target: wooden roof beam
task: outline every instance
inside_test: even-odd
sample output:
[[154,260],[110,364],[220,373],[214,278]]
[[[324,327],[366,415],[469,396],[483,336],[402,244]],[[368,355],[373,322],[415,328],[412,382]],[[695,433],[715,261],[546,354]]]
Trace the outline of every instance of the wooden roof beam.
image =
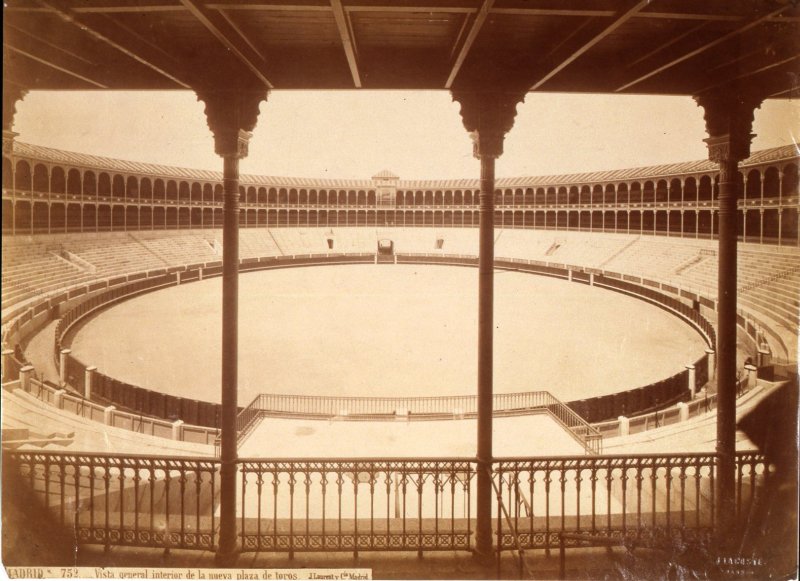
[[445,83],[445,89],[451,89],[454,82],[464,62],[494,3],[494,0],[483,0],[482,6],[478,9],[471,27],[454,61],[447,79]]
[[212,14],[210,10],[195,0],[180,0],[183,6],[187,8],[197,20],[201,22],[211,34],[221,42],[246,68],[250,70],[259,81],[268,89],[272,89],[273,85],[268,79],[265,74],[261,57],[258,53],[254,52],[249,43],[243,43],[235,38],[230,32],[240,35],[224,19],[220,20]]
[[690,59],[743,33],[773,18],[789,8],[789,3],[779,8],[754,19],[724,35],[682,55],[621,86],[614,91],[616,92],[622,92],[664,71]]
[[538,89],[601,41],[614,32],[626,22],[632,18],[644,8],[650,4],[650,0],[640,0],[624,11],[618,14],[611,24],[610,24],[565,58],[558,64],[546,73],[537,81],[531,86],[530,91],[534,91]]
[[348,64],[353,80],[354,85],[357,89],[362,87],[362,82],[360,74],[355,39],[352,33],[350,21],[342,5],[341,0],[331,0],[331,6],[333,10],[333,14]]
[[47,58],[33,54],[33,53],[14,46],[7,42],[3,42],[3,46],[4,50],[19,55],[72,77],[82,81],[96,88],[105,89],[109,89],[109,86],[86,76],[64,65],[58,64]]
[[65,22],[77,27],[96,40],[111,47],[159,74],[169,79],[182,88],[191,89],[190,83],[181,78],[181,74],[173,72],[173,67],[166,63],[164,58],[157,58],[139,42],[119,41],[121,35],[115,31],[113,35],[114,40],[109,36],[101,32],[94,27],[88,24],[84,17],[77,14],[72,10],[66,7],[58,6],[53,2],[40,0],[40,4],[46,9],[60,17]]

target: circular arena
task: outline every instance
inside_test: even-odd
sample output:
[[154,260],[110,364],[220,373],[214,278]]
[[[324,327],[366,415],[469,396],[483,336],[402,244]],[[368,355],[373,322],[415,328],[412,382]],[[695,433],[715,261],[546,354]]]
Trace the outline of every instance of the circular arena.
[[[479,337],[477,286],[480,274],[477,183],[401,182],[386,171],[371,179],[335,188],[321,180],[282,184],[257,176],[242,176],[239,244],[236,448],[237,535],[243,551],[282,553],[354,550],[468,550],[473,544],[479,467],[472,455],[482,407],[475,391]],[[139,164],[134,172],[122,171],[123,161],[69,154],[74,165],[62,163],[65,153],[14,141],[4,159],[3,285],[5,450],[14,449],[26,479],[40,479],[51,507],[63,499],[96,499],[72,517],[79,544],[160,546],[147,530],[169,529],[174,546],[215,549],[223,478],[219,461],[225,402],[221,370],[224,251],[219,183],[188,170]],[[492,418],[496,459],[495,485],[515,492],[518,541],[535,551],[556,545],[550,526],[574,535],[601,519],[606,534],[627,534],[624,517],[658,519],[688,518],[699,532],[716,516],[708,494],[717,470],[713,447],[717,397],[717,223],[712,165],[697,163],[605,173],[598,183],[591,174],[499,181],[495,200]],[[753,409],[794,367],[800,263],[797,228],[797,156],[788,147],[755,153],[742,167],[746,199],[740,210],[736,396],[739,410]],[[771,466],[753,451],[740,451],[736,459],[744,504]],[[496,524],[507,509],[503,503],[490,511]],[[140,530],[140,518],[152,518],[162,524]],[[296,482],[303,481],[302,506],[295,504]],[[677,497],[672,481],[691,482]],[[119,496],[108,487],[114,478],[123,484]],[[629,484],[649,481],[653,494]],[[59,456],[36,453],[44,445]]]

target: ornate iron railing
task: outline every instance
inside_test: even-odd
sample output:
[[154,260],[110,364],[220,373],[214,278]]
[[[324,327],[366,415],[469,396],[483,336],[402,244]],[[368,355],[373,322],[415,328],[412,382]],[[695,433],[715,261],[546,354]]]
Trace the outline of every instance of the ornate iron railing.
[[[557,548],[560,533],[589,533],[617,537],[640,536],[644,530],[658,528],[667,532],[712,531],[715,525],[715,478],[717,459],[716,454],[659,454],[645,455],[526,459],[503,459],[494,463],[494,477],[504,494],[504,502],[511,508],[514,524],[513,531],[503,536],[498,550],[514,550],[518,541],[523,548]],[[756,486],[769,476],[769,467],[763,457],[754,453],[738,453],[737,458],[737,516],[742,517],[755,497]]]
[[[476,507],[475,487],[477,464],[473,458],[368,459],[325,459],[240,459],[237,464],[238,493],[237,526],[243,551],[295,552],[430,551],[472,550]],[[614,538],[637,537],[654,528],[683,535],[702,534],[715,529],[714,484],[717,460],[716,454],[663,454],[655,455],[589,456],[497,459],[493,464],[493,478],[497,499],[493,512],[498,552],[558,547],[560,533],[592,533]],[[4,475],[13,470],[25,478],[57,521],[75,530],[78,544],[146,546],[168,548],[213,549],[217,542],[220,460],[208,458],[156,457],[4,451]],[[769,476],[768,465],[759,453],[737,453],[736,511],[739,518],[746,515],[759,487]]]
[[443,458],[439,459],[363,459],[271,460],[249,459],[240,461],[241,494],[240,535],[243,551],[277,551],[291,553],[302,551],[347,551],[356,554],[360,551],[438,551],[469,550],[471,546],[475,463],[471,459]]
[[3,451],[4,471],[15,468],[53,513],[59,523],[75,531],[77,544],[91,544],[196,549],[214,549],[216,536],[217,520],[215,508],[218,504],[219,484],[219,463],[212,459],[169,457],[122,456],[108,454],[82,453],[75,454]]

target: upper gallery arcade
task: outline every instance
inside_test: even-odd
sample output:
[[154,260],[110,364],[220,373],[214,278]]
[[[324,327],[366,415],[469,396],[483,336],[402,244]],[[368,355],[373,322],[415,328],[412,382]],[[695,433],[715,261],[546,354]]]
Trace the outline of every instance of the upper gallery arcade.
[[[3,160],[3,230],[5,234],[123,231],[149,229],[219,228],[222,224],[222,174],[214,172],[119,160],[51,149],[7,140]],[[715,233],[718,171],[708,160],[592,173],[497,179],[495,193],[495,226],[501,228],[525,228],[708,237]],[[239,183],[241,227],[429,226],[434,227],[477,226],[479,180],[402,180],[386,171],[365,180],[343,180],[242,175]],[[798,155],[792,146],[757,152],[743,162],[739,174],[742,190],[739,208],[740,237],[743,241],[798,245]]]

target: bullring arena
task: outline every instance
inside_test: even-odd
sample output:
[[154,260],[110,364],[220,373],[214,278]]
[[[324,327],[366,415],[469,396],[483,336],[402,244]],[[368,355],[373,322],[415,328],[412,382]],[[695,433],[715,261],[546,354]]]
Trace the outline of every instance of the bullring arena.
[[[797,575],[797,367],[800,291],[798,152],[795,137],[800,7],[786,0],[683,2],[679,0],[328,0],[211,2],[207,0],[7,0],[4,4],[2,251],[2,561],[10,577],[108,577],[116,566],[128,575],[194,579],[541,578],[790,578]],[[25,125],[25,108],[39,99],[38,134]],[[310,106],[287,113],[278,104],[311,94]],[[342,93],[370,99],[335,106]],[[253,137],[262,132],[278,138],[268,146]],[[351,170],[374,158],[376,167]]]
[[[335,527],[368,513],[370,544],[383,537],[386,549],[467,546],[471,512],[470,467],[428,465],[420,456],[469,457],[477,407],[469,385],[477,370],[463,357],[475,344],[475,284],[477,182],[411,182],[384,172],[361,182],[241,177],[240,456],[248,458],[238,478],[246,496],[237,513],[246,550],[302,552],[313,535],[329,550],[355,550],[354,541]],[[5,354],[4,429],[40,480],[38,488],[68,510],[56,515],[76,525],[85,543],[153,544],[139,513],[147,505],[180,546],[211,546],[215,512],[214,471],[161,464],[161,454],[215,458],[220,416],[218,353],[220,284],[219,175],[87,156],[15,142],[4,162],[3,312],[7,344],[19,347]],[[496,192],[496,321],[495,446],[499,457],[666,453],[677,438],[685,452],[712,452],[715,397],[713,347],[716,263],[712,166],[706,161],[592,174],[499,180]],[[746,194],[740,205],[739,413],[751,408],[773,385],[744,360],[763,366],[788,363],[797,348],[797,290],[799,283],[797,161],[791,147],[754,153],[741,167]],[[577,531],[582,527],[615,529],[618,518],[637,503],[631,518],[666,519],[666,495],[625,488],[622,475],[666,485],[667,473],[652,465],[629,468],[603,464],[599,458],[578,471],[565,460],[517,464],[499,481],[519,495],[516,518],[528,518],[531,547],[550,547],[548,510]],[[680,519],[703,523],[710,467],[704,459],[675,460],[678,472],[692,482],[692,494],[683,493]],[[375,458],[383,454],[396,460],[365,464],[358,477],[343,457]],[[119,464],[114,455],[147,451],[139,469]],[[36,449],[67,453],[58,465],[38,463]],[[94,472],[83,472],[74,453],[94,452]],[[566,479],[566,490],[535,490],[557,475]],[[748,455],[743,470],[761,472],[765,465]],[[76,492],[94,497],[94,505],[74,505]],[[293,492],[289,481],[303,477],[307,487]],[[437,535],[427,531],[430,523],[448,530]],[[277,532],[288,521],[295,533]],[[586,494],[596,477],[603,485]]]

